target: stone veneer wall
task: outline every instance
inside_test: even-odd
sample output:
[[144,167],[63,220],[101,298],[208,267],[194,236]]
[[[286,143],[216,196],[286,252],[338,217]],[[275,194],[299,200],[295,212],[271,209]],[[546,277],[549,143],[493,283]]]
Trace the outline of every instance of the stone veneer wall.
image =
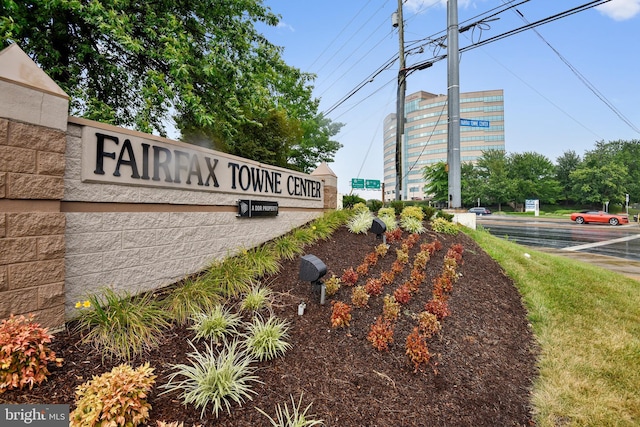
[[[322,215],[325,210],[336,208],[337,188],[335,174],[323,164],[311,176],[323,181],[323,200],[311,200],[258,196],[259,200],[278,201],[280,214],[274,217],[237,218],[238,194],[197,191],[85,182],[81,181],[82,159],[82,128],[87,126],[125,133],[153,141],[163,139],[86,120],[67,116],[68,98],[45,74],[31,63],[27,79],[20,80],[17,70],[4,70],[7,49],[0,52],[0,319],[16,314],[34,313],[42,324],[56,328],[75,315],[75,303],[107,286],[119,291],[134,293],[160,288],[205,268],[213,262],[268,241]],[[20,49],[16,56],[23,61],[28,58]]]

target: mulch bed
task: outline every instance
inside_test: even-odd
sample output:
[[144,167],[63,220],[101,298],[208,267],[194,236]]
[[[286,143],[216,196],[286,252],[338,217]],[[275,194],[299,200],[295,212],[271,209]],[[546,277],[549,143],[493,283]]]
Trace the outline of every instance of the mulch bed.
[[[420,243],[442,242],[443,248],[432,256],[426,267],[427,278],[418,292],[403,309],[394,329],[394,342],[386,352],[376,351],[366,337],[370,328],[382,311],[382,296],[371,297],[368,308],[353,310],[349,328],[332,329],[330,322],[332,300],[350,301],[351,289],[345,286],[323,306],[308,284],[298,278],[300,259],[284,262],[279,273],[262,280],[278,293],[273,314],[290,322],[289,338],[292,348],[282,357],[257,364],[261,383],[254,383],[255,396],[241,406],[234,404],[230,415],[223,411],[217,419],[209,409],[201,420],[199,410],[184,406],[175,394],[160,395],[159,385],[166,383],[172,364],[187,363],[186,353],[192,350],[186,342],[194,336],[188,328],[174,327],[167,332],[159,348],[133,361],[134,367],[148,361],[155,369],[157,385],[149,399],[152,409],[148,425],[155,425],[157,421],[184,421],[185,427],[197,424],[209,426],[269,426],[270,422],[254,408],[260,408],[273,416],[276,406],[302,398],[302,409],[311,403],[309,414],[324,421],[325,426],[355,427],[450,426],[534,426],[530,403],[530,390],[536,374],[536,346],[519,293],[499,265],[463,233],[453,236],[430,231],[421,235]],[[69,329],[57,334],[52,347],[65,362],[62,368],[53,368],[48,381],[30,390],[10,391],[0,395],[0,403],[60,403],[73,405],[75,387],[119,363],[106,360],[90,346],[80,343],[80,337]],[[405,353],[405,340],[416,324],[413,315],[423,311],[433,289],[432,280],[441,274],[446,250],[456,243],[464,246],[463,263],[456,269],[462,275],[453,286],[449,301],[450,315],[442,320],[442,331],[427,341],[432,358],[429,365],[416,372]],[[327,240],[308,246],[304,251],[320,258],[327,266],[326,280],[333,274],[340,276],[347,267],[356,268],[381,241],[374,234],[356,235],[342,227]],[[386,255],[369,272],[367,277],[379,277],[382,271],[390,271],[399,243],[394,242]],[[384,292],[389,293],[409,278],[410,268],[408,264],[393,285],[386,285]],[[301,301],[306,301],[306,311],[299,317],[297,308]],[[411,251],[411,261],[419,248],[419,243]]]

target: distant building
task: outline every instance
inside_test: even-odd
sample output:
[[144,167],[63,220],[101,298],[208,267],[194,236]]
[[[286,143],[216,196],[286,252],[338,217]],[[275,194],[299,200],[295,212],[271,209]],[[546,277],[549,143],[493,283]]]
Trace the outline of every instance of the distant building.
[[[423,91],[406,96],[405,107],[405,137],[402,144],[402,200],[425,199],[423,188],[426,183],[422,176],[424,167],[439,162],[447,162],[447,128],[448,116],[446,95],[438,95]],[[491,149],[505,150],[504,125],[504,103],[503,90],[483,91],[460,93],[460,120],[489,121],[489,127],[471,126],[461,126],[460,139],[461,163],[471,162],[475,163],[484,151]],[[396,180],[395,160],[396,142],[396,114],[389,114],[384,120],[384,172],[385,200],[394,200]]]

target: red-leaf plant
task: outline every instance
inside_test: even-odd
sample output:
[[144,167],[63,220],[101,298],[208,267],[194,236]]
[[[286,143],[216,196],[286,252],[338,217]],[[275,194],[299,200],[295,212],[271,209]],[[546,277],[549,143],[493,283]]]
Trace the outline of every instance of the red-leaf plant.
[[383,293],[383,285],[381,280],[380,279],[372,278],[368,278],[365,284],[365,291],[371,296],[377,296]]
[[397,302],[403,305],[405,305],[410,301],[411,297],[411,293],[410,286],[407,281],[407,283],[405,283],[399,287],[394,291],[394,296]]
[[379,351],[384,351],[388,350],[389,343],[393,342],[393,327],[391,322],[385,320],[381,317],[378,317],[375,324],[372,325],[369,333],[366,339],[372,343],[373,347]]
[[338,301],[331,301],[332,307],[331,324],[333,328],[343,327],[348,326],[352,318],[351,311],[351,306],[345,303]]
[[421,334],[418,327],[414,327],[412,333],[407,337],[406,344],[406,353],[410,361],[414,366],[414,372],[421,370],[421,366],[428,363],[431,357],[425,340],[425,336]]
[[358,273],[355,272],[352,267],[347,268],[349,269],[345,269],[341,277],[341,281],[345,284],[349,286],[353,286],[357,281],[359,276]]

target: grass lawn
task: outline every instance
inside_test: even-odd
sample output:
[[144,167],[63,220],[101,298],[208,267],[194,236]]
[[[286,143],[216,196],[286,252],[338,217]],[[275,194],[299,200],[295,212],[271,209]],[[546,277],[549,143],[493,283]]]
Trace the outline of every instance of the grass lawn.
[[533,404],[537,423],[541,426],[640,426],[640,282],[591,265],[536,251],[506,240],[495,237],[484,231],[466,230],[467,234],[477,241],[490,256],[500,263],[509,276],[514,280],[521,294],[540,349],[538,364],[539,376],[534,385]]

